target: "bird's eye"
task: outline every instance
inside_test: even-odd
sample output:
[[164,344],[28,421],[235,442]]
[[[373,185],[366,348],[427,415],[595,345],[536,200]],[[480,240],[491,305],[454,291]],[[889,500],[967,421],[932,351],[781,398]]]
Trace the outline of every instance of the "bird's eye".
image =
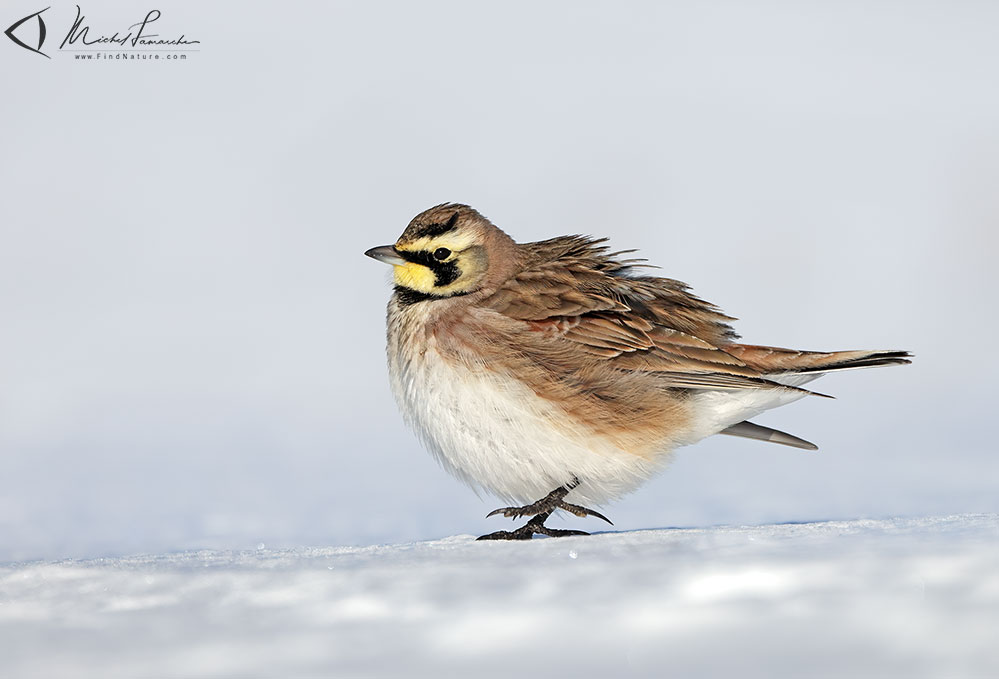
[[450,250],[442,247],[435,250],[433,254],[434,258],[440,261],[447,259],[451,254]]

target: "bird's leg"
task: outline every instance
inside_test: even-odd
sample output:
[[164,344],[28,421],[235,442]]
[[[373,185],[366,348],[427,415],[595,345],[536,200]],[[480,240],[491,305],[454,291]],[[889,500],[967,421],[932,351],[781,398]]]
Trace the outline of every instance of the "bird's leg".
[[554,490],[541,500],[521,507],[505,507],[490,512],[486,518],[498,514],[514,519],[526,516],[534,516],[527,524],[513,531],[499,531],[481,536],[478,540],[522,540],[531,539],[534,534],[558,537],[577,535],[589,535],[584,531],[553,529],[543,525],[553,512],[560,509],[580,517],[593,516],[601,519],[612,525],[611,521],[598,512],[576,505],[564,501],[565,496],[580,483],[575,477],[572,482]]

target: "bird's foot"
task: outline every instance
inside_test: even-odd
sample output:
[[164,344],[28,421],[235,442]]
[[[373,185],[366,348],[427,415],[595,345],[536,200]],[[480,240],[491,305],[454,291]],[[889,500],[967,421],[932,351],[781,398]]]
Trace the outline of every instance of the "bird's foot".
[[545,520],[550,517],[551,511],[535,515],[527,524],[512,531],[498,531],[481,536],[476,540],[531,540],[534,534],[544,535],[552,537],[581,536],[590,535],[583,531],[551,528],[544,525]]
[[500,514],[509,518],[534,517],[525,525],[513,531],[499,531],[477,538],[481,540],[497,540],[501,539],[512,540],[530,540],[535,533],[552,537],[561,537],[575,535],[589,535],[582,531],[555,529],[545,526],[544,522],[556,510],[564,510],[580,517],[594,516],[614,525],[609,519],[600,513],[581,506],[565,502],[564,499],[568,492],[578,485],[578,479],[574,479],[572,483],[559,487],[537,502],[520,507],[505,507],[490,512],[487,517]]
[[578,479],[554,490],[544,498],[531,504],[520,507],[506,507],[497,509],[489,513],[486,518],[499,514],[509,518],[520,518],[526,516],[537,516],[546,512],[550,514],[556,510],[563,510],[583,518],[591,516],[601,519],[612,525],[614,524],[606,517],[600,513],[581,506],[565,502],[564,499],[568,492],[578,485]]

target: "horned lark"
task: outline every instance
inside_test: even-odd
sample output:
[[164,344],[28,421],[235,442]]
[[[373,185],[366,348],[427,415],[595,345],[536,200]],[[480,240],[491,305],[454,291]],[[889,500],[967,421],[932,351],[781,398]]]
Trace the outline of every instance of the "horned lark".
[[522,506],[505,507],[489,514],[533,518],[519,529],[488,534],[480,539],[528,539],[535,535],[586,535],[582,531],[549,529],[543,522],[556,510],[608,519],[580,504],[603,504],[631,491],[663,467],[673,450],[719,433],[810,449],[817,447],[797,437],[749,422],[750,418],[813,393],[801,386],[829,371],[909,363],[906,351],[856,351],[814,352],[741,344],[719,308],[691,294],[683,282],[643,274],[640,261],[609,252],[604,240],[575,235],[519,244],[468,205],[442,204],[417,215],[393,246],[375,247],[364,254],[393,266],[395,287],[387,312],[388,362],[392,388],[405,417],[445,469],[469,484]]

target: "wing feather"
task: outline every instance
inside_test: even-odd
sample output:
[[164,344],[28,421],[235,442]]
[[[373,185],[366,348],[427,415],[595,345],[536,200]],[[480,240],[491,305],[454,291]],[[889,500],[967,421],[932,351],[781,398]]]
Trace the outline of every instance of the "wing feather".
[[[725,349],[736,335],[728,324],[731,319],[711,304],[691,294],[685,284],[671,279],[632,275],[636,260],[619,260],[607,253],[603,241],[574,236],[524,245],[525,266],[481,304],[510,319],[523,321],[527,329],[548,336],[552,353],[575,352],[579,361],[598,361],[617,371],[656,373],[665,386],[699,389],[793,388],[765,379],[760,371]],[[537,349],[538,341],[525,345]]]

